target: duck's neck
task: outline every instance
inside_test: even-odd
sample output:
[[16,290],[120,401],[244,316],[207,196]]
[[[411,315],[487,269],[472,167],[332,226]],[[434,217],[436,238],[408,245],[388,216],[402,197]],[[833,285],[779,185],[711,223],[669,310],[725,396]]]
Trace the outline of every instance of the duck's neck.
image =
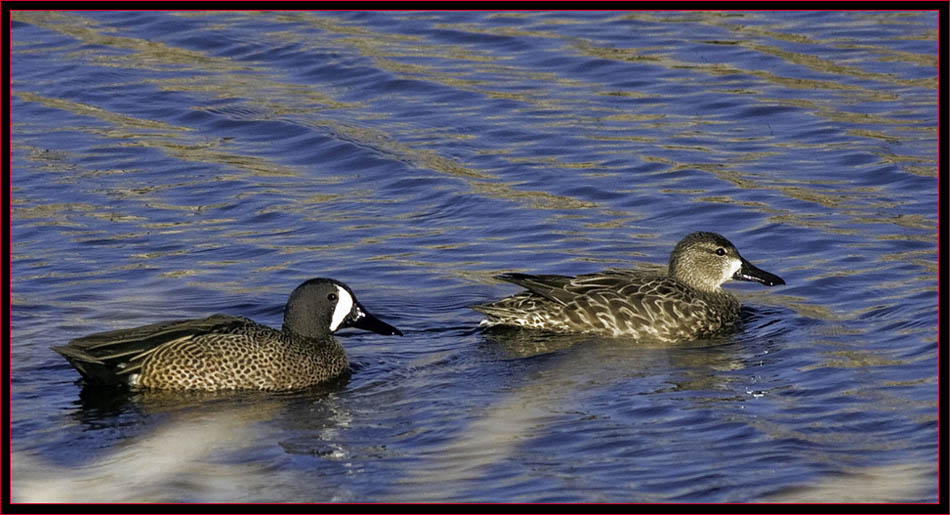
[[721,286],[699,280],[694,274],[689,273],[686,269],[680,268],[674,268],[671,266],[669,273],[670,277],[692,289],[706,293],[713,294],[718,294],[725,293]]

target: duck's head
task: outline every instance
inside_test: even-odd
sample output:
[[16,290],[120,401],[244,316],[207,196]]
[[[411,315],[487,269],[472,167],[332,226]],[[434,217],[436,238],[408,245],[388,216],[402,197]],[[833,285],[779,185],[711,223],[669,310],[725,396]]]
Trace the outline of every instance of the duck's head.
[[370,331],[385,335],[402,335],[401,331],[377,318],[365,309],[357,300],[351,289],[340,281],[324,278],[314,278],[303,283],[292,292],[285,307],[283,330],[310,338],[319,338],[330,334],[344,327],[353,327]]
[[669,275],[688,286],[701,291],[710,292],[718,291],[723,283],[729,280],[756,281],[768,286],[782,285],[786,282],[779,277],[758,268],[743,258],[733,244],[719,234],[708,232],[694,232],[683,238],[672,251],[669,264]]

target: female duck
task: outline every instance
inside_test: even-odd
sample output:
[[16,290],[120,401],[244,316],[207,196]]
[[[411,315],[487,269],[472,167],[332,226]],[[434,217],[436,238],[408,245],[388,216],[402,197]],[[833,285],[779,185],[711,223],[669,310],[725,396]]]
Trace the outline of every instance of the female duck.
[[671,254],[667,274],[614,270],[574,277],[555,275],[502,274],[496,278],[525,287],[527,291],[490,303],[476,305],[471,308],[489,316],[480,325],[509,325],[571,333],[585,333],[668,342],[700,339],[738,325],[740,302],[731,294],[721,289],[721,285],[730,279],[759,282],[768,286],[786,284],[781,278],[756,267],[743,258],[732,243],[720,235],[709,232],[696,232],[686,236],[676,245]]

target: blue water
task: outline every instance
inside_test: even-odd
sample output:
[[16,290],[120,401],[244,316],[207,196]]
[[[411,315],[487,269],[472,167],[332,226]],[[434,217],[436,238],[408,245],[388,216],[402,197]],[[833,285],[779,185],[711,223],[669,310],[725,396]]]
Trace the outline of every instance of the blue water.
[[[50,12],[13,12],[11,67],[11,397],[14,501],[372,501],[620,502],[937,501],[938,414],[937,17],[936,12]],[[207,394],[144,392],[124,394],[84,387],[75,371],[49,347],[94,332],[225,312],[279,327],[285,298],[299,282],[320,275],[345,281],[369,310],[407,333],[402,339],[351,330],[341,332],[354,371],[348,381],[298,392]],[[744,302],[746,323],[738,333],[690,345],[649,347],[630,341],[521,332],[483,333],[470,306],[518,291],[491,278],[505,271],[576,274],[614,267],[663,266],[675,242],[696,229],[723,233],[754,264],[785,279],[788,285],[726,284]]]

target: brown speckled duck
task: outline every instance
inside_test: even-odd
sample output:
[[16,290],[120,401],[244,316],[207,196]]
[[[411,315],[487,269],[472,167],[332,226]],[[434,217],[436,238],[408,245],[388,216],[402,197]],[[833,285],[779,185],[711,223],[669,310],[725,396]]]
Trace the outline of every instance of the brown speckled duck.
[[283,327],[280,331],[258,324],[247,318],[218,314],[202,319],[169,321],[133,328],[99,333],[73,340],[66,345],[52,348],[62,355],[90,382],[159,389],[224,390],[233,389],[286,390],[302,388],[338,377],[347,369],[348,363],[343,347],[331,334],[342,327],[355,327],[386,335],[403,335],[400,331],[373,316],[360,305],[349,287],[333,279],[315,278],[304,282],[292,292],[285,307]]
[[569,333],[585,333],[663,342],[676,342],[700,339],[732,328],[738,324],[740,304],[737,298],[722,289],[721,285],[730,279],[759,282],[768,286],[786,284],[781,278],[756,267],[743,258],[732,243],[718,233],[696,232],[685,236],[672,250],[667,275],[639,271],[613,270],[574,277],[555,275],[502,274],[495,278],[525,287],[527,291],[493,302],[471,306],[488,317],[480,325],[507,325]]

